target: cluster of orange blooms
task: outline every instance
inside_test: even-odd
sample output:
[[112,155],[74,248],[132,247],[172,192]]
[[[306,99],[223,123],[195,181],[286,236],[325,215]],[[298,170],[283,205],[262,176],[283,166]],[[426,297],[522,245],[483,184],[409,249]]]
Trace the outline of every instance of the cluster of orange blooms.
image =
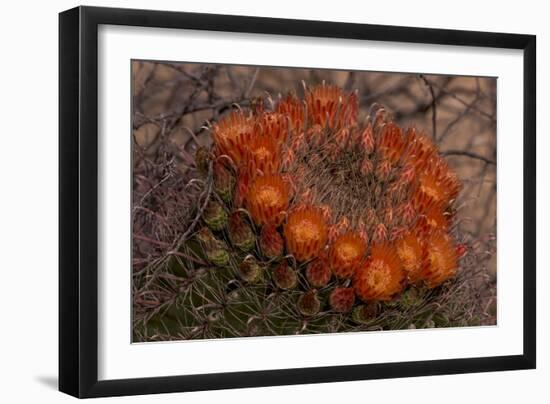
[[[458,267],[459,252],[451,234],[453,206],[462,185],[429,138],[414,129],[404,130],[381,113],[366,118],[364,125],[358,123],[358,93],[345,93],[339,87],[323,84],[306,89],[304,99],[291,95],[279,99],[271,112],[257,106],[249,111],[235,110],[213,126],[214,154],[219,160],[224,156],[236,170],[237,183],[233,203],[235,207],[247,209],[256,225],[280,232],[287,253],[312,270],[328,268],[333,276],[344,282],[349,279],[357,297],[363,301],[390,300],[408,284],[424,284],[432,288],[453,277]],[[350,192],[345,186],[348,177],[368,192],[368,201],[349,207],[322,197],[327,185],[304,180],[317,177],[318,167],[335,167],[343,157],[354,162],[351,173],[338,174],[343,188],[335,194]]]

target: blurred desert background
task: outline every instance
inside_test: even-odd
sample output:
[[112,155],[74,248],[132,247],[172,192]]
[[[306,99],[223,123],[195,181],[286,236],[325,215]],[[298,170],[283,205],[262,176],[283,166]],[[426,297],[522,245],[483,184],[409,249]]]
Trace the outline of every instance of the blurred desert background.
[[[205,124],[217,120],[237,105],[248,106],[258,97],[275,99],[290,92],[303,95],[302,81],[310,86],[324,82],[337,85],[348,91],[358,91],[360,103],[360,123],[375,103],[383,106],[401,126],[413,126],[430,136],[462,181],[464,188],[460,195],[457,213],[459,235],[480,254],[487,254],[488,258],[484,264],[491,277],[489,284],[496,289],[496,105],[497,78],[352,71],[341,71],[305,68],[287,68],[143,61],[132,61],[133,114],[132,119],[134,177],[139,179],[140,171],[147,166],[151,167],[159,154],[169,154],[184,177],[193,162],[195,150],[200,146],[207,146],[212,142]],[[496,302],[490,303],[495,306],[491,311],[496,314]],[[159,172],[159,182],[164,180]]]

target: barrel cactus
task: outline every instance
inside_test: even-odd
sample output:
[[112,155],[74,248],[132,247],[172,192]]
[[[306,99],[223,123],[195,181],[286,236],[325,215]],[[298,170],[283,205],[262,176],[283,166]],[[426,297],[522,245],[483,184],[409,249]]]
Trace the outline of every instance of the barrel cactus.
[[252,103],[250,108],[239,106],[209,126],[212,147],[197,149],[195,186],[201,189],[189,210],[188,231],[177,240],[142,281],[166,291],[166,296],[133,326],[136,340],[210,338],[321,333],[473,325],[467,301],[461,295],[467,274],[460,266],[473,266],[476,259],[460,241],[455,228],[456,202],[461,189],[461,182],[428,136],[416,129],[400,127],[383,108],[375,107],[361,120],[357,92],[345,92],[336,86],[323,83],[304,90],[303,99],[293,95]]

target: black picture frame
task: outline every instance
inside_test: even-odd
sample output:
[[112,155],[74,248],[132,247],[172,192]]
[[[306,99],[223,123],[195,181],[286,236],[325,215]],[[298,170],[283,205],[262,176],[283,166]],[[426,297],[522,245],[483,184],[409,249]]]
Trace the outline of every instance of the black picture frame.
[[[526,35],[344,23],[158,11],[85,7],[78,7],[59,14],[59,234],[59,387],[61,391],[80,398],[283,385],[495,371],[535,368],[536,364],[536,167],[536,36]],[[100,24],[301,36],[447,45],[518,49],[523,51],[524,68],[523,123],[524,154],[523,159],[524,178],[523,291],[523,355],[506,356],[290,369],[98,381],[98,140],[98,28]]]

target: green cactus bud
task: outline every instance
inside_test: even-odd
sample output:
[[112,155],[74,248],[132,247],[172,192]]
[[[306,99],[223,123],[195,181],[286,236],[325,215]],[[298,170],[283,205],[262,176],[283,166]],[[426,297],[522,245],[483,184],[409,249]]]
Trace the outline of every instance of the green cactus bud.
[[247,332],[248,336],[259,336],[266,335],[268,334],[265,323],[262,319],[256,317],[252,317],[248,320],[247,325]]
[[252,229],[243,216],[242,212],[235,212],[231,214],[229,219],[228,228],[229,237],[233,245],[242,251],[247,252],[251,250],[255,245],[255,235]]
[[202,147],[200,147],[196,150],[195,155],[195,163],[197,167],[202,174],[206,174],[208,171],[208,167],[210,159],[209,153],[206,148]]
[[362,304],[354,308],[352,312],[352,319],[355,323],[360,324],[365,324],[372,320],[377,316],[379,308],[377,304],[373,303],[368,304]]
[[205,211],[204,209],[203,218],[208,227],[214,231],[219,231],[226,227],[228,221],[228,217],[222,205],[216,201],[210,200],[207,205]]
[[228,203],[232,200],[234,191],[236,180],[234,176],[231,171],[227,169],[224,165],[220,163],[216,163],[214,166],[214,188],[220,197],[224,202]]
[[287,264],[286,260],[278,265],[273,272],[273,281],[279,288],[284,289],[292,289],[296,287],[298,282],[296,271]]
[[422,299],[418,289],[414,288],[410,288],[403,292],[400,298],[399,303],[402,308],[407,309],[413,308],[418,306],[422,303]]
[[198,232],[197,237],[202,245],[207,258],[211,263],[217,266],[226,266],[229,262],[229,254],[227,250],[227,245],[222,241],[215,238],[211,231],[206,227],[204,227]]
[[430,319],[426,321],[424,325],[424,328],[436,328],[436,324],[435,324],[434,320]]
[[319,312],[321,307],[321,303],[319,299],[315,290],[309,290],[301,295],[298,299],[297,303],[297,307],[300,313],[304,316],[308,317],[313,316]]
[[242,279],[246,282],[251,283],[259,283],[263,278],[263,271],[261,266],[253,256],[247,256],[241,263],[239,267],[239,274]]

